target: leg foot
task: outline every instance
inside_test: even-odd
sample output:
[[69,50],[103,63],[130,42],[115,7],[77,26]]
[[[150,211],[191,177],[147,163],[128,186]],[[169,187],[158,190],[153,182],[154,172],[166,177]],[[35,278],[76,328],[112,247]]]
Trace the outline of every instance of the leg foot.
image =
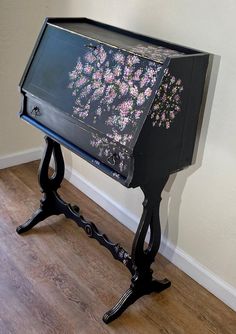
[[21,234],[28,231],[32,228],[38,223],[47,218],[52,214],[48,212],[43,211],[41,208],[37,210],[32,217],[23,224],[19,226],[16,228],[16,232],[19,234]]
[[156,292],[160,292],[170,287],[171,283],[168,279],[165,279],[161,280],[153,280],[148,283],[143,284],[138,286],[138,288],[134,286],[134,287],[131,286],[123,295],[117,303],[112,309],[105,313],[103,317],[103,321],[107,324],[111,322],[117,318],[132,304],[138,299],[144,295],[151,294],[149,293]]

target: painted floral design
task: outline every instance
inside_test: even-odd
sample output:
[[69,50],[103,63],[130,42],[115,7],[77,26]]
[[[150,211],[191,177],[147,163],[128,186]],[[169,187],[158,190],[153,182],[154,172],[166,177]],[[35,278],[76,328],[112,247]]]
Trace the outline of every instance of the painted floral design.
[[131,51],[160,63],[164,63],[167,57],[177,55],[184,54],[175,50],[170,49],[160,46],[154,46],[150,45],[146,46],[146,45],[139,44],[134,47],[130,49]]
[[163,79],[155,98],[151,110],[150,116],[152,121],[152,125],[162,127],[166,129],[169,129],[172,123],[176,116],[181,110],[181,94],[183,90],[183,86],[181,80],[172,75],[167,68],[164,72]]
[[[126,165],[125,160],[129,159],[130,157],[124,152],[120,150],[116,153],[115,153],[116,143],[112,142],[106,137],[101,137],[96,134],[92,134],[92,139],[90,143],[92,147],[94,147],[98,149],[98,156],[104,159],[109,162],[110,160],[112,166],[116,165],[118,168],[120,172],[124,172],[127,168],[127,163]],[[115,154],[116,155],[116,159],[114,161],[115,163],[113,164],[112,158]]]
[[[181,93],[183,90],[182,82],[170,73],[168,69],[165,70],[162,82],[157,92],[156,87],[158,74],[163,66],[153,61],[144,60],[136,55],[127,53],[101,45],[96,47],[91,45],[91,48],[86,53],[79,57],[73,70],[69,74],[69,87],[75,100],[73,110],[73,117],[84,120],[98,130],[104,132],[104,127],[106,131],[102,136],[93,133],[89,144],[96,150],[98,159],[105,162],[113,168],[113,170],[122,173],[127,170],[130,158],[125,149],[118,148],[117,143],[125,146],[132,145],[136,129],[139,121],[146,117],[146,112],[150,109],[149,116],[152,122],[152,125],[169,129],[177,113],[181,111]],[[163,62],[165,57],[175,51],[157,47],[155,55],[151,45],[145,55],[154,60]],[[150,108],[150,102],[154,97],[156,93],[152,106]],[[95,160],[95,164],[99,165],[99,161]],[[114,172],[114,176],[119,174]]]
[[161,65],[151,61],[146,61],[141,63],[140,58],[136,55],[125,53],[116,49],[111,49],[105,50],[104,46],[91,46],[92,50],[87,52],[83,57],[79,57],[76,66],[69,74],[70,81],[68,86],[72,91],[72,95],[75,96],[75,104],[73,108],[73,116],[82,120],[92,117],[92,123],[100,122],[107,125],[110,131],[107,136],[124,145],[132,140],[134,131],[140,118],[145,110],[145,106],[153,92],[153,87],[156,82],[157,74],[161,67]]

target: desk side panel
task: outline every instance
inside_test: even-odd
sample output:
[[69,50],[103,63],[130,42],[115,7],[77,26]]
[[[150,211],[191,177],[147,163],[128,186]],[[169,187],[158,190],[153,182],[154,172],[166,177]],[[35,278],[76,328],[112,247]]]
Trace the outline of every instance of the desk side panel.
[[158,175],[165,175],[184,168],[192,163],[193,150],[196,137],[196,133],[206,71],[208,55],[197,55],[195,56],[186,56],[179,58],[173,58],[171,60],[153,104],[134,151],[135,164],[134,172],[133,185],[142,182],[146,182],[150,177],[154,179]]

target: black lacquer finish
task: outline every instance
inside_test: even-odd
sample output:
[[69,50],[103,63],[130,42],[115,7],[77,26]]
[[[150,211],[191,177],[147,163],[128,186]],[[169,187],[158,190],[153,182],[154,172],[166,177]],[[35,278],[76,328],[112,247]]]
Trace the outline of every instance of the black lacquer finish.
[[[16,231],[20,234],[28,231],[37,224],[50,216],[63,214],[67,217],[75,221],[78,226],[83,228],[88,236],[95,239],[110,251],[114,258],[122,263],[128,268],[132,275],[130,288],[124,294],[115,306],[104,315],[103,319],[105,323],[109,323],[123,313],[125,309],[143,295],[162,291],[170,286],[170,282],[166,279],[160,281],[153,279],[151,265],[159,248],[161,235],[160,229],[159,212],[159,206],[161,199],[161,193],[169,177],[165,177],[142,187],[145,197],[143,204],[143,213],[133,243],[131,256],[117,243],[111,242],[105,234],[101,233],[93,222],[87,221],[80,213],[80,208],[77,206],[73,206],[65,202],[59,195],[57,191],[60,186],[64,176],[64,162],[60,146],[59,144],[49,137],[45,137],[46,144],[45,151],[40,164],[38,177],[43,197],[40,203],[40,207],[27,222],[17,227]],[[53,153],[55,165],[55,173],[49,178],[49,165]],[[150,228],[150,240],[146,249],[144,249],[148,228]]]
[[[26,232],[39,222],[52,215],[62,214],[76,222],[78,226],[83,228],[89,237],[94,238],[111,252],[114,258],[123,263],[129,270],[132,276],[130,286],[114,307],[104,315],[103,320],[108,323],[115,319],[131,304],[144,295],[153,292],[159,292],[170,286],[170,282],[166,279],[160,281],[154,280],[151,266],[159,249],[161,236],[159,214],[161,194],[170,174],[186,167],[192,164],[194,147],[209,55],[207,53],[131,32],[85,18],[50,18],[46,19],[20,83],[22,101],[20,117],[46,134],[46,148],[39,170],[39,182],[43,195],[39,208],[27,222],[16,229],[18,233]],[[111,242],[108,237],[99,231],[94,223],[87,221],[80,213],[79,207],[68,204],[60,197],[57,191],[63,179],[64,173],[64,163],[60,146],[63,145],[100,170],[126,187],[140,187],[144,194],[143,213],[133,242],[132,251],[130,255],[117,243]],[[48,176],[49,161],[53,153],[55,162],[55,172],[52,178]],[[145,249],[145,240],[150,229],[150,241]]]
[[133,33],[84,18],[72,19],[63,19],[51,18],[46,20],[20,84],[23,100],[20,116],[25,120],[91,163],[96,167],[127,187],[135,187],[148,182],[150,176],[170,174],[191,164],[201,102],[209,55],[203,52]]

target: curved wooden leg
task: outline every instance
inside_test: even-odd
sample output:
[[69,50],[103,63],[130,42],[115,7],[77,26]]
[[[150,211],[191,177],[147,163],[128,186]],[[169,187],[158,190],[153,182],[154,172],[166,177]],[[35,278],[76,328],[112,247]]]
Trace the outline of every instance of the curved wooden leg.
[[[58,205],[56,205],[58,196],[57,194],[57,190],[60,186],[64,176],[64,162],[61,150],[60,145],[49,137],[45,137],[46,144],[44,153],[39,167],[38,178],[42,194],[43,192],[43,197],[40,204],[40,208],[34,213],[32,217],[23,224],[17,227],[16,231],[19,234],[23,233],[29,230],[37,224],[52,215],[61,213],[58,209]],[[54,156],[55,166],[55,171],[51,178],[48,176],[49,166],[52,155]]]
[[[144,295],[149,294],[152,292],[160,292],[169,287],[171,283],[168,279],[160,280],[153,279],[151,266],[159,249],[161,239],[161,235],[159,215],[159,209],[161,198],[161,193],[168,179],[168,176],[158,180],[158,181],[141,187],[144,193],[145,197],[143,204],[143,212],[134,240],[132,250],[131,258],[133,262],[134,275],[132,276],[130,288],[126,291],[114,307],[104,314],[103,320],[105,323],[109,323],[118,317],[132,304],[138,299]],[[150,226],[150,240],[147,248],[145,250],[145,239]]]

